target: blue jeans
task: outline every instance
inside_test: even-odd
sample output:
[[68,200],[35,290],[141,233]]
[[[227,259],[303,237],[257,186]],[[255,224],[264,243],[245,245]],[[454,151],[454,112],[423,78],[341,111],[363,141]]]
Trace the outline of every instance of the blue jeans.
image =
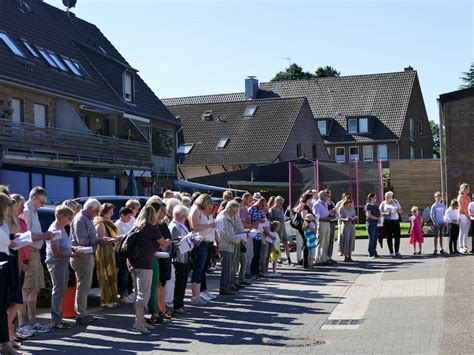
[[368,232],[369,242],[368,248],[369,256],[377,256],[376,249],[378,233],[378,228],[377,224],[372,224],[366,223],[366,228]]

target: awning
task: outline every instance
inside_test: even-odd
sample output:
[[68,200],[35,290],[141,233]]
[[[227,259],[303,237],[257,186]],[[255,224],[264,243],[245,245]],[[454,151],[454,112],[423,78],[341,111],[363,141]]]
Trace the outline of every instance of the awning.
[[209,185],[192,182],[187,181],[183,180],[175,180],[174,183],[175,186],[186,188],[197,191],[206,192],[212,192],[210,191],[219,192],[223,192],[229,190],[240,192],[246,192],[246,191],[229,188],[226,188]]
[[86,111],[88,111],[102,114],[123,116],[123,112],[121,111],[112,109],[97,105],[93,105],[85,104],[84,105],[80,105],[80,109]]

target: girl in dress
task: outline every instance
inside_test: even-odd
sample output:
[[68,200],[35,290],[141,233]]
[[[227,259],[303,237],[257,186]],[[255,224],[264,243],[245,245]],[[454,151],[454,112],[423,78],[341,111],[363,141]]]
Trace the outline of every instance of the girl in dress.
[[[413,255],[421,255],[422,251],[422,245],[424,241],[422,228],[423,220],[422,216],[420,214],[419,210],[417,206],[413,206],[411,210],[412,214],[413,214],[411,218],[410,217],[411,229],[410,239],[409,243],[413,245],[414,251]],[[416,246],[417,242],[419,246],[419,250],[417,253]]]
[[271,239],[271,243],[269,249],[269,260],[272,264],[272,271],[271,277],[278,277],[282,275],[276,272],[276,267],[277,269],[277,264],[281,257],[280,243],[281,243],[279,234],[278,234],[281,228],[281,223],[278,221],[272,221],[270,225],[270,229],[269,236]]
[[302,230],[304,231],[304,235],[306,244],[306,248],[308,249],[308,268],[310,269],[313,267],[316,255],[316,217],[312,214],[307,214],[305,218],[303,223]]

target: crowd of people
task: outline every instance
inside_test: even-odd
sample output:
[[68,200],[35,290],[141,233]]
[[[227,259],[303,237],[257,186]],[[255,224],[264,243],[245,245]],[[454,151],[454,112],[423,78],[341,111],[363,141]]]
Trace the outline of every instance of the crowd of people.
[[[40,252],[46,242],[46,267],[50,274],[52,283],[51,313],[54,329],[69,329],[72,324],[63,320],[62,309],[71,267],[77,281],[74,305],[77,324],[92,324],[97,319],[88,312],[88,297],[95,273],[97,277],[101,306],[105,308],[117,308],[121,303],[134,305],[135,315],[132,330],[145,335],[158,324],[163,324],[173,317],[188,314],[184,299],[189,280],[191,284],[191,305],[205,306],[218,296],[232,296],[258,278],[280,277],[277,268],[285,252],[287,264],[292,265],[286,220],[296,231],[297,263],[308,269],[335,264],[333,254],[335,246],[345,262],[353,262],[352,255],[355,247],[356,227],[359,217],[351,196],[345,192],[339,202],[333,204],[331,190],[309,190],[302,194],[297,205],[285,216],[284,197],[272,196],[268,201],[259,193],[236,196],[230,191],[224,192],[222,204],[216,205],[208,194],[167,191],[161,196],[151,196],[143,207],[138,200],[130,200],[119,210],[119,220],[113,221],[114,205],[89,198],[83,206],[69,199],[55,208],[55,219],[47,231],[42,231],[37,211],[47,202],[47,191],[41,187],[33,187],[26,202],[22,196],[10,193],[8,187],[0,185],[0,339],[3,354],[16,354],[21,341],[35,334],[51,331],[35,319],[39,289],[44,288],[43,265]],[[474,224],[474,204],[471,200],[469,185],[462,184],[457,198],[446,208],[439,192],[435,193],[435,202],[431,208],[429,222],[434,232],[434,254],[444,254],[443,241],[444,229],[448,229],[450,254],[468,253],[467,240],[470,223]],[[400,257],[400,226],[402,207],[390,190],[378,206],[376,193],[369,194],[364,209],[367,233],[369,258],[378,258],[377,242],[386,239],[390,256]],[[410,242],[416,255],[422,252],[424,220],[418,207],[412,206]],[[207,273],[220,261],[219,295],[211,293],[207,286]]]

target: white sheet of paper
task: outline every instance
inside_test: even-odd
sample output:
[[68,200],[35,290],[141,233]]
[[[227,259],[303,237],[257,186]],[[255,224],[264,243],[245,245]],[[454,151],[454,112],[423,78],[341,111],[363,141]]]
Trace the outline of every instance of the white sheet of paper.
[[0,267],[1,267],[9,262],[7,261],[1,261],[0,263]]
[[185,254],[185,253],[190,251],[192,249],[192,245],[190,245],[189,240],[183,240],[178,244],[178,248],[181,254]]
[[254,229],[253,228],[249,234],[249,238],[255,238],[257,235],[257,230]]
[[87,254],[92,254],[93,252],[93,247],[91,246],[88,247],[80,246],[76,248],[76,252],[78,253]]
[[32,235],[30,231],[23,233],[18,237],[13,240],[15,242],[17,246],[11,249],[16,250],[18,250],[33,243],[32,239]]
[[163,259],[171,257],[170,256],[170,254],[166,252],[156,252],[154,255],[154,257],[159,258],[163,258]]

